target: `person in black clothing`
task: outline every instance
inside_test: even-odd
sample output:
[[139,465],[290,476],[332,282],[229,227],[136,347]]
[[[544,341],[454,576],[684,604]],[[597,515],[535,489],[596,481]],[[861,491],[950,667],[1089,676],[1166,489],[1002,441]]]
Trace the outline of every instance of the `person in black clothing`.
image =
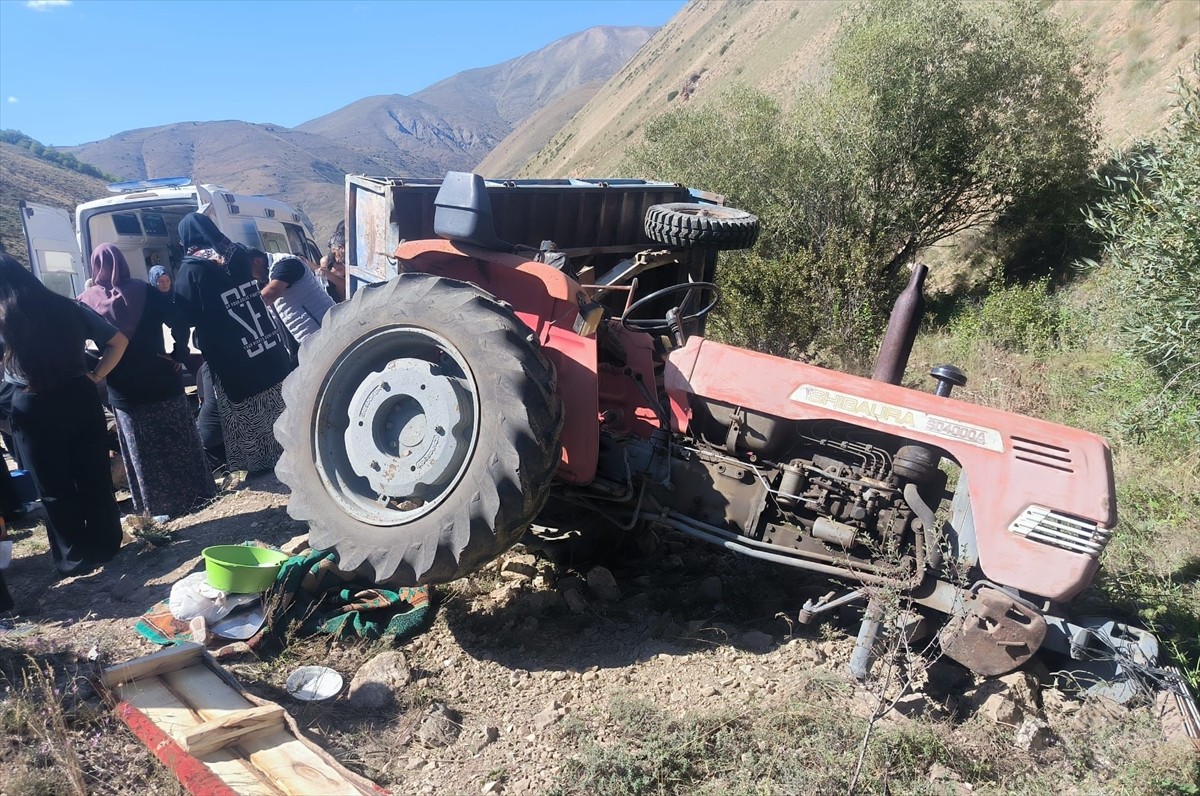
[[[50,291],[12,257],[0,255],[0,338],[6,347],[4,379],[17,387],[13,398],[12,421],[14,441],[31,473],[45,509],[51,554],[61,575],[82,574],[111,559],[121,547],[122,531],[110,473],[106,424],[96,385],[116,367],[127,345],[127,338],[93,311]],[[103,352],[93,371],[87,370],[83,344],[90,338]]]
[[197,393],[200,404],[196,425],[210,468],[215,472],[225,468],[225,450],[223,433],[212,383],[211,371],[207,363],[203,363],[199,369],[196,379]]
[[[115,418],[122,454],[136,511],[146,515],[182,516],[213,496],[215,488],[184,392],[179,372],[188,351],[189,329],[169,297],[144,281],[131,279],[128,266],[121,250],[113,244],[102,244],[92,253],[91,270],[94,285],[79,296],[79,301],[115,325],[130,341],[124,356],[107,378],[108,396]],[[162,327],[169,326],[175,344],[171,356],[165,355]]]
[[256,472],[272,469],[282,451],[273,434],[273,424],[284,408],[280,384],[290,369],[290,360],[281,333],[271,319],[250,271],[248,250],[225,237],[210,218],[192,212],[179,223],[179,235],[187,252],[176,280],[176,303],[197,333],[197,343],[211,371],[214,396],[223,431],[228,469]]

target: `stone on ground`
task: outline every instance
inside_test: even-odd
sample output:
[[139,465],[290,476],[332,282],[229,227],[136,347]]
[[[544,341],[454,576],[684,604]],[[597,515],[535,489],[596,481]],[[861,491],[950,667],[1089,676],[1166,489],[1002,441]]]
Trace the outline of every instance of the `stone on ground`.
[[375,656],[360,667],[351,680],[348,699],[354,706],[369,709],[381,708],[392,704],[397,694],[411,681],[411,671],[403,654],[397,651],[387,651]]

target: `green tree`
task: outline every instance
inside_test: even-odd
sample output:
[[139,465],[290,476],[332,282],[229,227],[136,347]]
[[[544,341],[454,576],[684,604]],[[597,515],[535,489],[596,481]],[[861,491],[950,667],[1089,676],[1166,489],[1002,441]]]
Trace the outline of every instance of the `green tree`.
[[[758,213],[764,225],[755,256],[771,261],[789,257],[801,288],[819,278],[847,285],[858,277],[885,299],[865,309],[851,301],[829,302],[827,297],[808,296],[825,302],[825,314],[789,305],[809,319],[792,317],[775,324],[781,332],[767,343],[739,333],[754,321],[737,315],[739,283],[724,284],[732,302],[716,328],[726,330],[734,341],[795,353],[817,340],[817,347],[857,357],[823,329],[849,327],[829,312],[853,312],[861,316],[851,325],[863,332],[878,330],[906,266],[925,248],[968,228],[990,223],[1003,211],[1070,190],[1087,172],[1097,137],[1088,63],[1082,43],[1035,2],[975,3],[956,0],[875,0],[856,7],[844,21],[831,50],[829,80],[822,86],[800,88],[789,111],[759,91],[738,87],[707,106],[678,108],[652,121],[626,164],[631,171],[699,186],[726,194],[731,203]],[[854,241],[854,255],[870,266],[864,270],[846,263],[848,241]]]
[[1135,145],[1132,154],[1108,174],[1096,176],[1108,196],[1086,215],[1088,224],[1106,238],[1105,261],[1121,298],[1119,303],[1128,348],[1151,363],[1174,388],[1200,396],[1200,56],[1195,56],[1188,70],[1178,76],[1173,114],[1164,135],[1159,140]]

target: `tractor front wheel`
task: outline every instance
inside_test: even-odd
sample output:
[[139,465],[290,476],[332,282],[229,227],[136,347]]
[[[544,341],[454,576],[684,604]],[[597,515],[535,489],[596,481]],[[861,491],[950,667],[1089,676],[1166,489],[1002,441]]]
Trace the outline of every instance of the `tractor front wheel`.
[[544,503],[559,458],[562,415],[552,364],[543,356],[533,335],[506,305],[472,284],[421,274],[403,274],[391,281],[359,290],[349,302],[331,309],[322,328],[300,348],[300,366],[284,383],[285,410],[274,430],[285,451],[277,467],[278,478],[291,489],[288,514],[309,523],[312,547],[337,552],[340,567],[394,586],[449,582],[479,568],[516,542]]

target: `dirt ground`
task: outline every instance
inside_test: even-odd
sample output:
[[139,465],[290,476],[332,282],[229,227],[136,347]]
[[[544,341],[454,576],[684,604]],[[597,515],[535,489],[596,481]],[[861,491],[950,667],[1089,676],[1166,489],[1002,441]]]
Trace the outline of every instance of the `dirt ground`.
[[[983,682],[949,660],[925,660],[904,647],[878,665],[866,686],[852,683],[844,672],[853,645],[854,615],[809,628],[793,621],[804,601],[835,588],[830,582],[665,537],[575,564],[551,561],[519,548],[475,576],[435,590],[436,618],[428,630],[401,647],[410,674],[390,705],[370,710],[351,705],[345,693],[329,703],[303,703],[290,698],[282,684],[296,667],[313,662],[335,668],[349,684],[359,666],[391,647],[363,642],[293,638],[282,654],[228,667],[251,692],[277,701],[345,765],[395,793],[483,794],[886,793],[1197,794],[1198,759],[1161,702],[1122,707],[1060,691],[1041,660],[1005,681]],[[6,576],[18,608],[0,629],[0,675],[4,689],[0,727],[0,794],[182,792],[178,784],[107,710],[88,681],[100,667],[155,650],[131,628],[138,616],[169,593],[170,584],[200,567],[203,546],[254,539],[278,545],[306,531],[286,515],[287,490],[267,475],[223,495],[203,511],[165,524],[170,543],[152,544],[137,538],[103,569],[81,578],[55,580],[41,527],[31,522],[14,530],[16,557]],[[592,572],[597,561],[608,565],[614,584]]]

